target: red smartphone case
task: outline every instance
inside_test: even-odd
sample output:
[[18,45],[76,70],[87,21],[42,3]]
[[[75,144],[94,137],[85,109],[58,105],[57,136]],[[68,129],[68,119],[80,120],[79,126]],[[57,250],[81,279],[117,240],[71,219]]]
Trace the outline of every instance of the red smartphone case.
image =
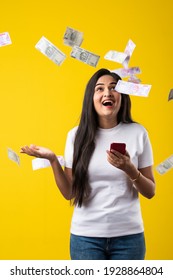
[[110,146],[110,150],[113,149],[111,150],[115,150],[121,153],[121,154],[125,154],[126,148],[126,144],[124,143],[112,143]]

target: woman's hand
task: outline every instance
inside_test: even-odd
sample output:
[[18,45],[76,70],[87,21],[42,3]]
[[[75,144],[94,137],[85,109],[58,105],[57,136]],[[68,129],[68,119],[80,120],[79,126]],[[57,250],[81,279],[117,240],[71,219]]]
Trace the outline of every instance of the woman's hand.
[[110,151],[107,150],[107,158],[108,162],[114,166],[115,167],[120,169],[124,171],[127,171],[131,165],[132,164],[130,160],[130,156],[128,152],[126,151],[124,155],[119,152],[115,150],[110,149],[112,150]]
[[52,151],[47,148],[38,146],[32,144],[29,146],[26,145],[22,147],[21,148],[20,152],[23,153],[27,154],[27,155],[36,157],[48,159],[51,163],[52,162],[56,159],[56,155]]
[[58,187],[63,196],[68,200],[70,200],[72,197],[71,192],[72,194],[72,185],[71,183],[72,173],[70,168],[65,168],[66,172],[63,170],[54,152],[47,148],[38,146],[31,144],[33,145],[27,146],[28,145],[21,147],[20,153],[24,153],[28,155],[40,158],[44,158],[50,161],[51,166],[53,170],[55,180]]
[[118,168],[124,171],[129,177],[132,181],[135,186],[136,189],[145,197],[150,199],[151,198],[155,195],[155,183],[152,169],[152,165],[138,170],[131,161],[129,153],[126,151],[124,155],[114,150],[110,150],[112,151],[107,151],[107,156],[108,162],[117,168]]

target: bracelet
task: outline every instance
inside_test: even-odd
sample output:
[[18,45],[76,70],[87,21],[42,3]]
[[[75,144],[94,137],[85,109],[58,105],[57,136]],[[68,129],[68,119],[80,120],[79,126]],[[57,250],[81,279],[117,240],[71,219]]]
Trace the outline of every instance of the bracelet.
[[137,181],[139,178],[141,174],[140,170],[136,178],[135,179],[131,179],[133,183],[134,182]]

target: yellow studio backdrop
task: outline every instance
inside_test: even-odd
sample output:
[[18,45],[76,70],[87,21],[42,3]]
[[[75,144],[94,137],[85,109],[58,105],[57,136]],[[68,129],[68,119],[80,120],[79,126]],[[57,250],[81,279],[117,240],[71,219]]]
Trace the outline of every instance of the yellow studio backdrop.
[[[172,195],[173,169],[163,175],[158,174],[155,168],[161,162],[173,154],[173,137],[172,124],[173,100],[168,102],[169,91],[173,86],[172,75],[173,53],[173,44],[172,35],[173,21],[172,17],[173,3],[169,0],[158,2],[150,0],[142,1],[109,1],[81,1],[76,0],[70,1],[14,1],[1,1],[0,33],[9,32],[12,41],[11,45],[0,47],[0,77],[1,81],[0,98],[0,117],[1,121],[0,140],[0,259],[69,259],[69,236],[72,208],[59,192],[54,181],[51,168],[41,169],[33,172],[31,164],[32,158],[20,153],[20,166],[9,160],[6,153],[8,147],[19,153],[21,146],[32,143],[48,147],[55,151],[57,155],[63,155],[67,132],[73,127],[77,125],[79,120],[85,86],[88,80],[95,71],[102,67],[111,69],[120,68],[122,65],[104,59],[104,55],[110,50],[124,51],[126,45],[129,39],[136,43],[136,47],[130,61],[129,66],[139,66],[143,72],[138,76],[144,84],[151,84],[152,88],[148,98],[140,97],[132,97],[132,112],[134,119],[142,124],[147,128],[152,143],[154,155],[154,171],[157,187],[156,195],[151,201],[141,197],[141,204],[145,228],[147,249],[146,260],[173,259],[173,225],[172,220],[173,210]],[[84,40],[81,47],[99,55],[100,59],[96,68],[87,65],[70,57],[71,48],[62,42],[67,25],[84,33]],[[67,57],[61,66],[57,66],[34,47],[43,35],[65,53]]]

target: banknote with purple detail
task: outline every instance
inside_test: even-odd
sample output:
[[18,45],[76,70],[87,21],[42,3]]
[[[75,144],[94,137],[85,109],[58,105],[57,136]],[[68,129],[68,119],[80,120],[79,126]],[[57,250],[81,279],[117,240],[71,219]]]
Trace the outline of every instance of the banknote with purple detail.
[[124,68],[127,68],[131,57],[134,50],[136,46],[136,45],[130,38],[129,40],[124,51],[125,54],[127,54],[127,56],[125,60],[124,59],[123,64]]
[[137,83],[141,83],[141,80],[137,77],[135,75],[131,75],[127,81],[130,82]]
[[12,44],[12,42],[10,36],[8,32],[3,32],[5,33],[0,33],[0,47]]
[[141,69],[138,67],[131,67],[129,68],[121,68],[113,70],[109,70],[112,72],[118,74],[121,78],[125,78],[136,74],[140,74],[141,73]]
[[132,95],[136,96],[147,97],[151,88],[151,85],[144,84],[140,84],[119,80],[115,87],[115,90],[118,92],[125,94]]

